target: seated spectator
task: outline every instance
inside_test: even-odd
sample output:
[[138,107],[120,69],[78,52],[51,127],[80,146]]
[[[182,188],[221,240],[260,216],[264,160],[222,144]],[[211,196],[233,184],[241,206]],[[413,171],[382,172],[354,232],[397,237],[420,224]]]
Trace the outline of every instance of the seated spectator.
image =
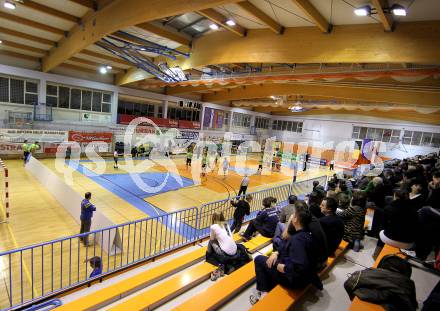
[[326,197],[331,197],[335,199],[336,199],[336,192],[333,190],[328,190],[326,194]]
[[437,170],[433,172],[432,177],[432,181],[429,183],[428,188],[428,195],[425,204],[426,206],[430,206],[434,208],[437,208],[439,204],[440,200],[440,170]]
[[426,200],[425,199],[422,193],[423,188],[422,185],[423,184],[420,179],[415,179],[411,184],[411,191],[409,194],[409,198],[411,207],[417,212],[419,210],[423,207]]
[[313,255],[313,241],[311,233],[307,229],[311,219],[311,214],[306,204],[298,204],[298,201],[295,205],[295,209],[290,222],[294,229],[293,233],[279,252],[273,252],[270,257],[260,255],[255,258],[256,287],[257,292],[250,296],[250,303],[254,304],[264,297],[269,291],[279,284],[289,288],[303,288],[312,283],[320,289],[322,289],[322,284],[317,275],[316,268],[316,259]]
[[336,187],[336,184],[331,180],[329,180],[327,184],[327,191],[335,191]]
[[89,278],[92,278],[101,274],[102,274],[102,262],[101,257],[97,256],[95,256],[89,259],[90,267],[93,269],[90,275],[89,274]]
[[399,189],[394,192],[394,199],[391,204],[385,207],[384,214],[384,228],[380,233],[380,239],[378,242],[378,246],[383,246],[383,243],[399,248],[408,249],[412,247],[416,239],[417,225],[417,213],[415,209],[413,209],[408,200],[408,193],[400,189]]
[[339,209],[344,210],[348,208],[350,204],[351,199],[350,198],[347,194],[342,194],[340,195],[335,197],[335,201],[337,197],[338,199],[337,204]]
[[297,196],[293,195],[290,195],[288,199],[288,202],[289,204],[281,208],[281,212],[279,218],[280,223],[281,223],[285,224],[293,213],[294,209],[294,205],[297,200]]
[[338,184],[335,191],[336,193],[336,200],[339,201],[339,197],[342,195],[346,195],[350,197],[351,197],[351,193],[348,189],[344,181],[341,180]]
[[349,243],[349,246],[353,247],[353,250],[357,252],[362,248],[361,241],[364,235],[364,227],[366,211],[366,197],[364,192],[360,191],[355,191],[352,197],[350,206],[344,210],[337,210],[336,214],[341,217],[344,221],[344,235],[343,239]]
[[246,215],[250,215],[250,205],[253,199],[252,195],[248,194],[249,195],[246,195],[244,199],[237,200],[233,200],[231,201],[231,205],[235,208],[233,216],[233,222],[230,229],[236,233],[240,231],[244,218]]
[[367,202],[368,200],[367,207],[369,208],[373,208],[375,211],[373,218],[371,229],[369,235],[373,237],[378,237],[379,233],[382,229],[383,223],[383,212],[385,204],[385,189],[383,183],[382,177],[374,177],[370,183],[365,190],[367,197]]
[[263,199],[263,210],[259,211],[255,219],[250,222],[247,228],[242,236],[245,241],[250,240],[255,232],[259,231],[258,232],[265,237],[273,238],[274,236],[278,221],[279,221],[276,208],[272,206],[274,202],[271,197],[266,197],[268,198]]
[[320,218],[324,216],[321,212],[320,207],[321,202],[323,198],[315,191],[311,192],[308,198],[308,202],[309,210],[311,211],[312,215],[316,217],[316,218]]
[[321,204],[321,211],[325,216],[319,219],[321,225],[327,239],[328,256],[332,256],[335,252],[342,240],[344,233],[344,221],[340,217],[336,215],[336,211],[338,206],[336,200],[332,198],[324,198]]
[[348,190],[352,193],[354,188],[353,185],[353,184],[349,177],[345,174],[343,176]]
[[206,256],[206,260],[211,263],[220,267],[212,273],[211,278],[214,280],[221,276],[224,272],[224,266],[227,260],[227,256],[232,256],[236,254],[237,250],[237,246],[233,238],[233,236],[229,227],[222,212],[215,212],[212,217],[212,224],[210,227],[210,238],[207,249]]

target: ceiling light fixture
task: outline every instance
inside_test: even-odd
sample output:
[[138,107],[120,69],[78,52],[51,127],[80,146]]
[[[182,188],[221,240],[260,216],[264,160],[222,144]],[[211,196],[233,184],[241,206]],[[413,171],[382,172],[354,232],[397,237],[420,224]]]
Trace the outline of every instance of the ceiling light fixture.
[[219,26],[217,24],[213,23],[209,25],[209,28],[213,30],[218,30],[219,28]]
[[406,9],[401,5],[397,4],[393,4],[391,7],[391,11],[393,15],[398,16],[406,16],[407,14]]
[[108,70],[111,70],[112,68],[112,66],[108,65],[107,65],[104,67]]
[[371,14],[371,7],[367,5],[367,6],[360,7],[355,9],[354,11],[355,15],[360,16],[370,16]]
[[2,40],[0,40],[0,44],[2,44]]
[[235,26],[236,24],[234,20],[230,19],[229,18],[226,22],[227,25],[231,26]]
[[107,72],[107,68],[104,66],[103,66],[99,68],[99,72],[102,74],[106,74]]
[[12,2],[8,1],[6,1],[5,0],[4,5],[5,8],[13,10],[16,9],[16,4]]

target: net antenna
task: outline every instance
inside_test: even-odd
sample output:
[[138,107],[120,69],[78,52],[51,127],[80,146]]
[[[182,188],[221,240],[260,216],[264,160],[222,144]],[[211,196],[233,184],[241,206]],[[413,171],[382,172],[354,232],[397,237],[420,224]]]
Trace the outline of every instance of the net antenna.
[[399,138],[399,141],[392,146],[391,149],[392,150],[399,150],[403,152],[408,153],[408,152],[404,144],[403,143],[403,138]]

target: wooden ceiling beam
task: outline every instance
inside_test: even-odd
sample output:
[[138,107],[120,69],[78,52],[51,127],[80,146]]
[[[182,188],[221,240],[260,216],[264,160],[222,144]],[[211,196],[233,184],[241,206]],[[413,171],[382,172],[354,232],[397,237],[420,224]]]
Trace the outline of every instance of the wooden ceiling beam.
[[26,45],[21,44],[7,40],[2,40],[2,46],[5,46],[15,48],[26,51],[36,53],[43,55],[47,54],[47,50],[42,49]]
[[186,47],[190,47],[191,45],[191,41],[185,38],[166,29],[153,25],[149,23],[140,23],[142,24],[137,24],[136,27],[137,27],[154,34],[161,37],[178,43]]
[[21,5],[29,8],[33,10],[47,14],[61,19],[75,23],[79,23],[81,19],[75,16],[55,9],[30,0],[28,0],[22,3],[18,3],[19,7]]
[[243,86],[230,89],[210,94],[204,94],[202,98],[206,102],[219,102],[260,98],[267,98],[273,95],[277,96],[290,95],[319,96],[324,96],[330,98],[340,98],[358,101],[370,101],[382,103],[389,103],[404,104],[422,106],[433,106],[438,105],[440,96],[440,91],[436,90],[410,90],[402,88],[398,89],[394,88],[383,88],[367,86],[319,84],[303,84],[297,83],[286,84],[270,83],[268,84],[262,84]]
[[292,0],[292,2],[298,6],[313,22],[322,32],[327,33],[331,31],[332,27],[329,23],[315,7],[313,4],[311,4],[309,0]]
[[23,54],[11,51],[5,50],[0,49],[0,55],[8,56],[20,59],[28,60],[38,62],[42,61],[41,60],[41,58],[33,56]]
[[86,7],[90,9],[95,10],[97,6],[94,0],[70,0],[70,1],[80,5]]
[[267,26],[274,32],[277,34],[282,34],[284,30],[284,27],[278,23],[265,13],[262,11],[249,1],[244,1],[237,3],[237,5],[248,13]]
[[385,31],[389,32],[393,30],[393,19],[390,13],[385,13],[384,8],[389,8],[388,0],[372,0],[372,3],[374,7],[375,7],[380,20],[382,23],[384,27]]
[[[105,65],[104,63],[100,63],[84,59],[77,57],[73,57],[68,60],[75,62],[87,65],[92,66],[99,68],[101,66]],[[123,72],[126,69],[112,65],[112,69],[115,71]]]
[[226,24],[226,21],[229,19],[223,15],[215,10],[211,8],[203,10],[201,10],[197,11],[197,13],[207,18],[222,27],[241,37],[247,36],[246,35],[247,30],[243,27],[237,24],[233,26]]
[[78,71],[80,71],[94,74],[98,74],[98,70],[94,69],[87,68],[72,64],[66,63],[62,63],[64,64],[60,64],[58,67],[70,69]]
[[147,1],[131,0],[116,0],[94,13],[85,17],[82,24],[74,26],[69,32],[69,36],[63,39],[59,42],[57,47],[51,50],[49,55],[43,59],[43,71],[46,72],[52,69],[87,47],[98,41],[103,37],[124,28],[138,24],[163,18],[169,16],[176,15],[223,5],[240,1],[238,0],[197,0],[187,1],[165,0],[151,0]]
[[0,11],[0,18],[3,18],[13,22],[35,28],[44,31],[63,36],[65,35],[65,31],[61,29],[57,28],[44,24],[36,22],[32,20],[27,19],[11,14]]
[[42,38],[24,33],[9,29],[8,28],[0,27],[0,34],[2,33],[31,41],[47,45],[54,46],[56,45],[56,42],[43,38]]

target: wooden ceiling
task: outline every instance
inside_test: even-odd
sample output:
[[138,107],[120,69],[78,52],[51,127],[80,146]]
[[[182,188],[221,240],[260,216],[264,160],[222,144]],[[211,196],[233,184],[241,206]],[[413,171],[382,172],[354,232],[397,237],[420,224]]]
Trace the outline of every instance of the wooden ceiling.
[[[341,1],[301,0],[193,0],[189,1],[171,0],[26,0],[17,2],[15,11],[0,7],[0,63],[7,63],[7,59],[14,58],[34,64],[33,70],[51,71],[59,67],[96,74],[101,65],[111,65],[116,84],[182,96],[198,96],[203,100],[231,105],[238,100],[254,101],[271,96],[322,97],[339,106],[348,100],[353,101],[407,105],[410,112],[413,106],[440,107],[439,79],[440,53],[438,38],[440,31],[440,0],[413,1],[391,1],[407,7],[409,16],[396,18],[387,13],[388,1],[376,0],[369,2],[378,14],[366,17],[354,16],[353,9],[366,3],[362,0]],[[153,53],[145,54],[156,62],[167,62],[169,67],[178,66],[191,76],[195,83],[164,85],[150,74],[94,44],[101,38],[120,30],[174,49],[190,53],[190,58],[178,57],[175,61]],[[327,74],[324,78],[299,79],[295,77],[288,79],[284,75]],[[273,106],[274,110],[265,106],[265,112],[277,114],[290,114],[289,109]],[[210,84],[211,79],[203,73],[209,71],[226,81]],[[332,110],[313,109],[306,114],[336,113]],[[261,80],[252,82],[239,80],[244,75]],[[380,71],[375,77],[364,77],[361,73]],[[329,76],[333,73],[343,73],[348,75],[341,79]],[[209,23],[218,24],[220,30],[209,30]],[[399,117],[409,120],[411,114],[400,113]],[[407,70],[405,74],[395,74],[398,69]],[[348,113],[366,113],[359,109]],[[235,25],[227,24],[228,19],[234,20]],[[278,80],[263,78],[281,76]],[[425,120],[429,123],[439,123],[434,120]],[[423,69],[432,70],[421,75]],[[358,75],[350,77],[350,72]]]

